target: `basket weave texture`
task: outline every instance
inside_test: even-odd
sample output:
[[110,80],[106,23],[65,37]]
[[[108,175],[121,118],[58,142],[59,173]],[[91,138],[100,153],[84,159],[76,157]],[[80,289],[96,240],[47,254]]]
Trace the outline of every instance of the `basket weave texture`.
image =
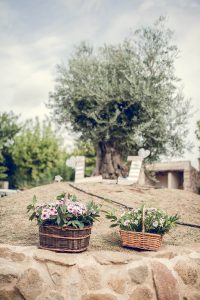
[[158,234],[148,233],[145,232],[145,208],[143,205],[142,218],[142,232],[136,232],[130,231],[120,230],[120,234],[122,241],[122,246],[130,247],[135,248],[147,250],[157,251],[160,248],[162,241],[163,236]]
[[89,244],[90,237],[91,231],[92,226],[88,226],[83,228],[83,229],[68,227],[61,227],[53,225],[41,225],[39,228],[39,248],[55,251],[60,252],[81,252],[86,250]]
[[134,232],[130,231],[120,230],[120,234],[122,241],[122,245],[128,247],[137,248],[147,250],[151,250],[155,251],[159,249],[161,245],[162,241],[162,236],[158,234],[154,234],[141,232]]

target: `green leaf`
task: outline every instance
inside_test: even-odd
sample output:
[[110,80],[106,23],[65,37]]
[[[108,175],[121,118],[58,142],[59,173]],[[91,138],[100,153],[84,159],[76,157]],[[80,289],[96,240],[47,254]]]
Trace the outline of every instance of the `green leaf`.
[[27,210],[28,212],[34,208],[35,207],[31,204],[30,203],[27,207]]
[[57,217],[57,224],[60,225],[61,223],[61,219],[59,215]]
[[120,225],[116,223],[115,224],[111,224],[110,227],[116,227]]
[[78,221],[74,221],[74,225],[75,224],[80,228],[84,228],[84,224],[82,222]]
[[37,199],[35,195],[34,194],[32,202],[33,204],[34,207],[37,202]]
[[30,222],[31,221],[36,217],[35,211],[34,214],[33,212],[29,218]]
[[57,195],[56,199],[59,200],[63,199],[64,198],[65,198],[66,193],[64,192],[60,193],[62,194]]

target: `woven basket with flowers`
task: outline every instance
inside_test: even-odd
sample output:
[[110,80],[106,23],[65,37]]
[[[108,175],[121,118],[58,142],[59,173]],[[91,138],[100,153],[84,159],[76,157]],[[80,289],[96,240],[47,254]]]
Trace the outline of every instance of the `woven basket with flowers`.
[[81,252],[86,250],[89,244],[91,229],[94,221],[98,219],[100,207],[92,201],[86,204],[79,202],[76,196],[70,195],[66,196],[66,192],[56,197],[56,201],[47,204],[37,205],[37,200],[35,195],[31,204],[27,206],[28,213],[30,214],[29,219],[31,220],[36,219],[39,226],[39,248],[60,252]]
[[171,216],[167,215],[164,211],[154,208],[145,208],[143,205],[142,207],[135,209],[124,211],[118,218],[114,212],[107,212],[106,217],[111,220],[112,224],[111,227],[120,226],[120,234],[122,242],[122,246],[140,249],[149,250],[153,250],[155,251],[159,249],[161,245],[163,239],[163,235],[176,226],[176,222],[179,218],[178,215]]

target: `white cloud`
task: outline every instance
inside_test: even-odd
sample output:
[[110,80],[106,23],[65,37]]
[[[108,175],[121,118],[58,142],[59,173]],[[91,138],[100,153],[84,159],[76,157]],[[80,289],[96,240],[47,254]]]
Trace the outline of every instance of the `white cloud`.
[[67,9],[72,11],[76,11],[76,13],[81,14],[89,13],[93,12],[98,12],[102,7],[105,3],[105,0],[89,0],[91,1],[85,0],[72,0],[74,1],[66,0],[62,0],[62,2]]

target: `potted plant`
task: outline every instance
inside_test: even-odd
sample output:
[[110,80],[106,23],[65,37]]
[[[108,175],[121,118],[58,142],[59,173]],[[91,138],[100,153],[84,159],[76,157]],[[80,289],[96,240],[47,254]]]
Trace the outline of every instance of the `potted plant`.
[[176,226],[176,222],[179,218],[179,215],[169,216],[163,211],[159,209],[153,208],[145,208],[143,205],[142,207],[135,209],[124,211],[118,218],[114,212],[107,212],[106,217],[111,220],[112,224],[111,227],[120,226],[120,234],[122,241],[122,246],[124,246],[148,250],[158,250],[162,244],[163,235]]
[[66,193],[63,193],[57,197],[57,201],[50,203],[45,203],[41,205],[37,205],[37,200],[35,195],[31,204],[27,206],[27,212],[28,210],[30,220],[36,219],[37,223],[39,226],[39,248],[62,252],[81,252],[86,250],[88,246],[93,222],[98,219],[99,215],[100,206],[91,201],[86,204],[82,203],[73,195],[66,196]]

